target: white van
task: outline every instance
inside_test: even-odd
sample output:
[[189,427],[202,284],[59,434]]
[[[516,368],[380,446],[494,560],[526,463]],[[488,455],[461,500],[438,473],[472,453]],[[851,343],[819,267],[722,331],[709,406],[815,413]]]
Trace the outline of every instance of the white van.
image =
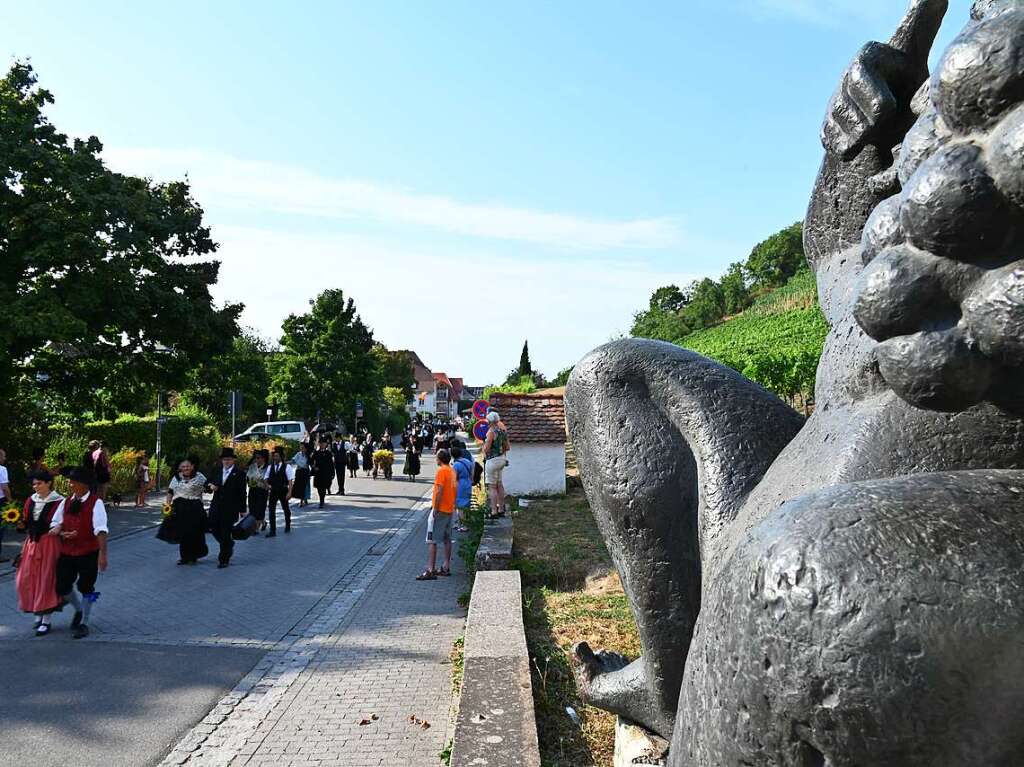
[[287,439],[299,442],[305,441],[308,437],[304,424],[299,421],[277,421],[257,423],[252,425],[245,431],[235,436],[235,441],[249,441],[257,435],[268,435]]

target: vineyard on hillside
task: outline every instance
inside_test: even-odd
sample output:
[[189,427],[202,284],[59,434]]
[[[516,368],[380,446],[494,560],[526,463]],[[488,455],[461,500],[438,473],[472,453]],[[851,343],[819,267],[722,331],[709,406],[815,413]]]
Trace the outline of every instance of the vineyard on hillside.
[[678,341],[680,345],[723,363],[793,403],[798,396],[804,402],[813,393],[816,372],[828,326],[817,302],[813,277],[808,270],[796,275],[784,286],[761,297],[745,312],[716,326],[689,335]]

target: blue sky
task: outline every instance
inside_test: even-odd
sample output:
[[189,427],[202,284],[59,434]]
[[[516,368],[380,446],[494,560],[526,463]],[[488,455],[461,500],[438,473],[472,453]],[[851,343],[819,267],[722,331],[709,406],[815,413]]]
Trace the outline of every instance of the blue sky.
[[[501,5],[475,2],[216,2],[56,4],[2,1],[0,56],[31,59],[43,86],[55,93],[50,119],[67,134],[100,136],[111,167],[164,180],[189,176],[221,246],[222,274],[216,297],[246,303],[245,323],[274,339],[286,314],[305,310],[319,289],[338,287],[350,294],[379,339],[392,348],[414,348],[429,366],[479,385],[498,380],[517,363],[522,342],[528,337],[535,366],[551,375],[630,325],[631,315],[659,285],[719,274],[766,236],[802,217],[821,154],[817,134],[826,103],[844,67],[864,41],[888,38],[906,7],[898,0],[723,0],[714,3],[530,2]],[[947,42],[967,18],[969,0],[952,0],[942,39]]]

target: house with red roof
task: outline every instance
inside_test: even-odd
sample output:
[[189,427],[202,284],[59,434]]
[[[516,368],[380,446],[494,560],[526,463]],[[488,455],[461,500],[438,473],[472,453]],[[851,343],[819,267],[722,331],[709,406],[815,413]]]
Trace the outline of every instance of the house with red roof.
[[563,392],[554,390],[529,394],[495,393],[490,397],[490,404],[498,413],[507,430],[510,444],[509,463],[503,474],[503,484],[508,494],[519,496],[564,494],[566,490],[566,454],[567,434]]

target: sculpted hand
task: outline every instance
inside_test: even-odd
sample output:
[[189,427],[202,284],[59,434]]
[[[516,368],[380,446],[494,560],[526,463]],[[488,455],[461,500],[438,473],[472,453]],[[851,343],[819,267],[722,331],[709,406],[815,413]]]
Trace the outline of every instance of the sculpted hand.
[[909,107],[911,99],[928,75],[928,56],[948,6],[948,0],[913,0],[906,15],[888,44],[870,42],[860,51],[845,73],[830,103],[827,117],[822,129],[822,141],[827,151],[848,160],[856,156],[864,146],[895,132],[899,134],[890,139],[890,146],[894,146],[910,126]]

